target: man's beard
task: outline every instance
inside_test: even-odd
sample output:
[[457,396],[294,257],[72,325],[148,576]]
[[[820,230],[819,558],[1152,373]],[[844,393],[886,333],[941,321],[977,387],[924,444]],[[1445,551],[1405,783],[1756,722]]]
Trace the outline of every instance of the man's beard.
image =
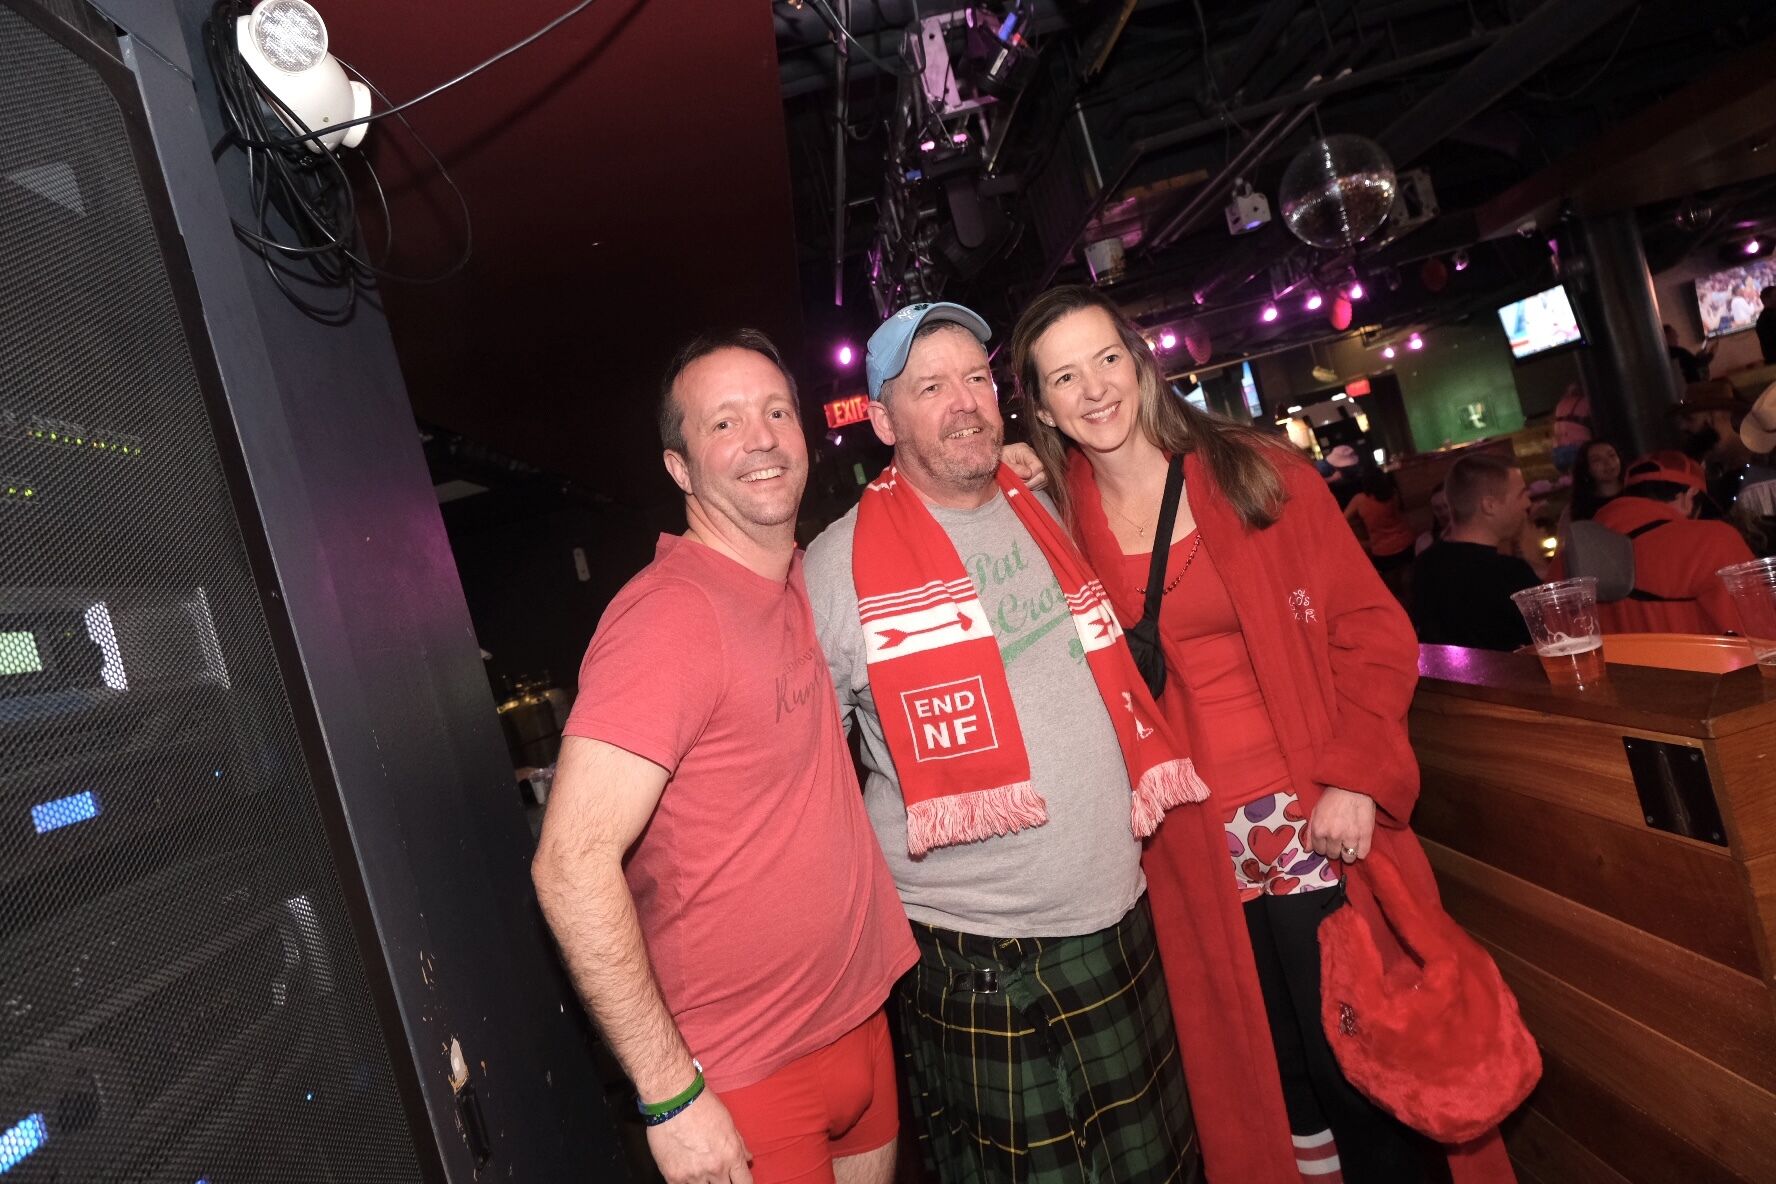
[[944,441],[940,439],[932,452],[919,455],[925,468],[936,477],[958,489],[978,489],[991,481],[998,468],[1003,442],[1003,430],[981,420],[950,425],[948,433],[974,426],[980,430],[980,436],[971,439],[977,442],[963,449],[952,451],[944,447]]

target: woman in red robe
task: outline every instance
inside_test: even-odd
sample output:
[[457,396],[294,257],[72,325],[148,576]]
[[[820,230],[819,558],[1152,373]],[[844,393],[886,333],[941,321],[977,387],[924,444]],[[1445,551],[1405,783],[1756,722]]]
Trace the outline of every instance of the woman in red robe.
[[[1168,678],[1161,703],[1214,795],[1203,806],[1174,809],[1149,844],[1143,863],[1208,1173],[1218,1183],[1427,1180],[1427,1163],[1442,1153],[1456,1183],[1515,1179],[1496,1131],[1457,1148],[1431,1145],[1357,1092],[1339,1070],[1319,1021],[1318,922],[1344,899],[1335,889],[1343,868],[1385,851],[1423,901],[1438,902],[1432,871],[1408,824],[1419,776],[1404,726],[1417,678],[1417,646],[1410,624],[1352,534],[1319,475],[1287,447],[1258,432],[1207,416],[1168,392],[1150,347],[1114,304],[1086,287],[1045,292],[1025,313],[1012,337],[1012,371],[1037,416],[1032,442],[1055,481],[1054,499],[1126,623],[1142,617],[1152,548],[1168,547],[1159,625]],[[1182,457],[1184,492],[1170,539],[1153,539],[1172,457]]]

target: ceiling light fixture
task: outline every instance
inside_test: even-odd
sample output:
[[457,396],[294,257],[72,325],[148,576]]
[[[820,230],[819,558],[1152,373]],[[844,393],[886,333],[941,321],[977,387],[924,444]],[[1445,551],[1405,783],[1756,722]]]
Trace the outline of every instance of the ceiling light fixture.
[[1365,288],[1360,281],[1353,280],[1347,288],[1346,293],[1348,299],[1355,301],[1359,301],[1365,298],[1366,294]]
[[1279,315],[1279,311],[1274,303],[1266,303],[1261,312],[1260,317],[1263,322],[1268,323],[1276,321]]
[[842,367],[849,367],[855,359],[855,354],[852,346],[847,343],[839,346],[835,355],[837,364]]
[[1424,349],[1424,343],[1422,339],[1417,333],[1412,334],[1407,343],[1409,349],[1416,351]]
[[1161,350],[1168,351],[1176,347],[1177,341],[1176,334],[1170,330],[1164,330],[1159,337],[1159,347]]
[[1322,295],[1318,290],[1311,290],[1308,295],[1305,301],[1304,306],[1307,311],[1317,311],[1323,306],[1324,302]]
[[1393,359],[1398,355],[1394,346],[1390,345],[1382,349],[1382,356],[1387,359]]

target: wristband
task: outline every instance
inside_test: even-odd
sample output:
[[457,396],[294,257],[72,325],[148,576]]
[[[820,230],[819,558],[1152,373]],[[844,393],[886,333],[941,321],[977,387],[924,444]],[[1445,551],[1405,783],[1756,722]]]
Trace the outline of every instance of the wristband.
[[660,1102],[648,1104],[637,1097],[637,1107],[645,1125],[650,1126],[658,1125],[682,1112],[704,1092],[705,1084],[702,1067],[698,1061],[693,1058],[694,1080],[685,1090]]

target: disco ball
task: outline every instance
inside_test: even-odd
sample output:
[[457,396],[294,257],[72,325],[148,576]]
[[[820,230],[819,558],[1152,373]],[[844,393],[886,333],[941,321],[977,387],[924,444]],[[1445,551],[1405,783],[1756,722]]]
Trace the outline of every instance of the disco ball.
[[1213,355],[1213,344],[1207,328],[1200,321],[1190,320],[1183,326],[1182,335],[1188,354],[1197,365],[1206,364]]
[[1394,168],[1381,147],[1365,137],[1341,134],[1314,141],[1295,158],[1286,169],[1278,192],[1282,215],[1290,230],[1305,243],[1325,250],[1350,248],[1373,234],[1384,222],[1394,202],[1396,183]]

